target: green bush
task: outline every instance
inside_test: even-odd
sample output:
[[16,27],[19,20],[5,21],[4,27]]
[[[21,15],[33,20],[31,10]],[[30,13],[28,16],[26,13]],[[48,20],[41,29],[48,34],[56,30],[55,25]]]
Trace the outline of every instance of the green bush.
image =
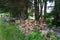
[[60,37],[57,37],[57,40],[60,40]]
[[53,17],[50,17],[46,18],[46,21],[50,28],[55,28],[56,26],[53,22]]
[[26,36],[25,40],[46,40],[46,36],[43,37],[40,32],[34,32],[31,34]]
[[2,23],[0,23],[0,40],[24,40],[24,33],[23,32],[19,30],[17,25],[13,25],[11,24],[7,25]]

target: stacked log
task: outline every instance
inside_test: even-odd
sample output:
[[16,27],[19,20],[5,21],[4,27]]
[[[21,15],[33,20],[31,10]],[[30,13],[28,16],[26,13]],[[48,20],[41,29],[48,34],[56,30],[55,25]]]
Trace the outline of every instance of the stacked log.
[[35,29],[36,27],[40,33],[42,29],[43,30],[46,30],[48,27],[46,23],[45,22],[43,23],[39,22],[35,20],[27,20],[29,19],[25,20],[25,21],[20,23],[19,28],[19,29],[24,31],[25,34],[29,34],[33,33],[33,32]]

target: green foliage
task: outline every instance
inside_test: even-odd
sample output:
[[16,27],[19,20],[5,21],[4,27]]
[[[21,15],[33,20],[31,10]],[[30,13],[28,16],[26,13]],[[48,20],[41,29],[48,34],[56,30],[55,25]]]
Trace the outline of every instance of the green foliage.
[[[24,33],[23,32],[19,30],[17,25],[13,25],[11,24],[7,25],[2,23],[0,23],[0,35],[1,35],[0,39],[3,40],[45,40],[46,38],[40,35],[42,34],[40,33],[36,30],[31,34],[26,36],[27,37],[24,37]],[[2,37],[2,38],[1,39],[1,37]]]
[[28,15],[29,19],[34,19],[35,17],[33,9],[28,9]]
[[[24,40],[24,33],[23,32],[19,30],[17,25],[13,25],[11,24],[7,25],[0,22],[0,40]],[[0,21],[1,21],[1,20],[0,19]]]
[[[54,33],[49,33],[47,35],[44,34],[44,35],[41,35],[41,33],[40,32],[38,32],[38,30],[35,28],[34,32],[33,33],[26,36],[24,35],[23,31],[22,31],[18,29],[18,26],[16,25],[9,24],[9,25],[3,24],[3,23],[1,23],[2,22],[2,20],[0,20],[0,40],[46,40],[48,35],[50,38],[52,38],[53,40],[55,39],[55,40],[60,40],[60,38],[59,37],[56,37]],[[56,38],[56,39],[55,38]]]
[[42,33],[37,32],[33,32],[32,34],[26,36],[25,40],[46,40],[46,39],[45,35],[44,37],[40,34]]
[[57,26],[55,25],[54,25],[53,21],[53,17],[49,17],[51,18],[46,18],[46,20],[50,28],[55,28]]
[[47,34],[48,36],[52,38],[53,37],[55,37],[55,34],[51,32]]
[[53,11],[50,13],[48,13],[44,16],[46,16],[46,21],[50,28],[55,28],[56,26],[54,20],[54,16],[55,16],[53,12]]
[[[32,33],[33,34],[28,35],[25,37],[24,38],[24,33],[23,32],[19,30],[17,25],[13,25],[11,24],[7,25],[2,23],[0,23],[0,37],[1,35],[0,39],[3,40],[45,40],[46,38],[42,36],[41,37],[41,33],[37,32],[37,30]],[[2,37],[2,38],[1,39],[1,37]]]
[[60,40],[60,37],[57,37],[57,40]]
[[55,34],[51,32],[50,32],[46,35],[50,38],[52,39],[50,40],[57,40],[57,38],[56,34]]
[[26,9],[27,11],[29,6],[30,8],[31,2],[28,0],[24,1],[26,0],[0,0],[0,13],[6,13],[7,12],[11,14],[11,17],[20,17],[20,19],[23,15],[25,19],[25,15],[27,18],[26,14],[27,16],[27,12]]

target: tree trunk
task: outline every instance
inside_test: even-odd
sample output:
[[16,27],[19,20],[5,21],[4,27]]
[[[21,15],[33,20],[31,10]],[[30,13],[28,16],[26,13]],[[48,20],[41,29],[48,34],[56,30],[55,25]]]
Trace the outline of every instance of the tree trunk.
[[25,14],[26,16],[25,20],[28,19],[28,6],[26,5]]
[[39,6],[37,6],[37,2],[38,4],[37,0],[34,0],[35,12],[35,20],[39,20]]
[[28,19],[28,1],[25,1],[25,5],[23,9],[22,7],[21,15],[21,19],[24,20]]
[[26,18],[24,19],[28,19],[28,0],[26,2],[25,10]]
[[58,20],[60,20],[59,15],[60,17],[59,13],[60,15],[60,9],[59,8],[60,4],[60,0],[55,0],[55,12],[54,10],[55,14],[55,17],[54,18],[56,26],[58,26],[59,22],[58,24]]
[[42,9],[43,7],[42,0],[38,0],[40,1],[40,13],[39,17],[42,17]]
[[47,4],[47,0],[43,3],[45,4],[44,7],[44,17],[46,20],[46,10]]

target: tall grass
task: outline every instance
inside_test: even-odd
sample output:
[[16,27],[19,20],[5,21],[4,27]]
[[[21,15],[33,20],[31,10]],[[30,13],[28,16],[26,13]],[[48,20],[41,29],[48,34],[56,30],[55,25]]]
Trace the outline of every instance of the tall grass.
[[3,23],[5,22],[2,20],[0,20],[0,40],[24,40],[24,36],[23,32],[19,30],[17,25],[13,25],[11,24],[7,25]]

